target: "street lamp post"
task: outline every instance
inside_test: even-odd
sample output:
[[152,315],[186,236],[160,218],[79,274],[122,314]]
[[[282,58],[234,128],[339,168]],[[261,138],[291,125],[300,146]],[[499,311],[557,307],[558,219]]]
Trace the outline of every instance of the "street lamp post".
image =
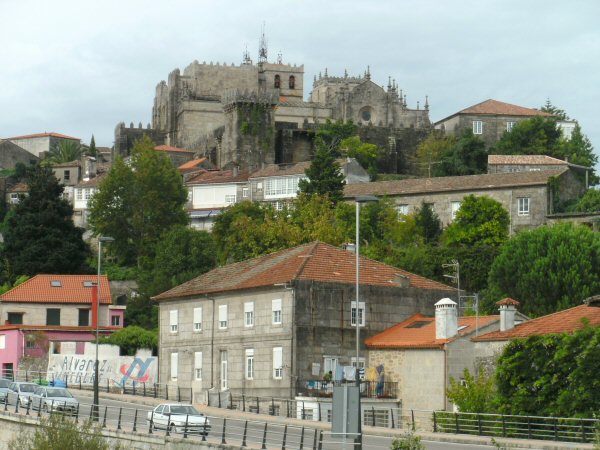
[[[355,375],[356,385],[359,391],[358,396],[358,410],[357,449],[362,449],[362,430],[361,415],[360,392],[359,364],[360,346],[360,310],[359,306],[360,266],[360,211],[362,203],[376,202],[380,199],[374,196],[359,196],[355,198],[356,208],[356,234],[355,245],[356,267],[356,284],[355,288],[356,294],[355,311],[356,339],[356,373]],[[366,304],[363,313],[363,318],[366,312]]]
[[114,241],[114,238],[107,236],[99,236],[98,241],[98,261],[97,284],[96,314],[95,333],[96,344],[95,349],[94,381],[93,388],[93,405],[94,415],[93,413],[94,420],[98,420],[99,416],[99,353],[98,355],[99,341],[100,301],[101,297],[101,268],[102,246],[102,242],[110,242]]

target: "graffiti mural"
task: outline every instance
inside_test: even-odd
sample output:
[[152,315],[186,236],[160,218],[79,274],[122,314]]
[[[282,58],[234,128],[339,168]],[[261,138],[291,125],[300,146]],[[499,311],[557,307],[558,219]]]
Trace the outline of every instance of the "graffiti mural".
[[[118,356],[116,357],[99,358],[98,376],[99,384],[103,386],[107,383],[122,386],[133,383],[155,383],[157,379],[158,358],[153,356],[145,357]],[[65,354],[49,355],[48,370],[48,378],[63,380],[71,384],[93,384],[95,371],[95,358],[87,355]]]

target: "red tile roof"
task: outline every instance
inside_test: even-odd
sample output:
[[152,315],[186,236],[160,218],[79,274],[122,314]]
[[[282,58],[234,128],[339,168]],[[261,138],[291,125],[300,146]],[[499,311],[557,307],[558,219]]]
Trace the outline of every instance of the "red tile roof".
[[[90,332],[94,332],[96,328],[89,326],[64,326],[42,325],[8,324],[10,325],[0,325],[0,330],[10,330],[19,329],[25,331],[33,331],[37,330],[52,331],[69,331]],[[107,326],[99,326],[99,332],[108,331],[116,331],[121,329],[121,327]]]
[[[309,280],[323,282],[355,284],[355,254],[331,245],[316,241],[267,255],[217,268],[155,297],[160,300],[269,286],[276,284],[290,283],[296,280]],[[399,287],[399,278],[409,279],[410,287],[455,292],[455,288],[443,284],[361,256],[360,263],[360,281],[362,285],[369,285],[393,287]]]
[[501,300],[497,302],[496,301],[496,305],[501,306],[507,305],[508,306],[512,305],[516,306],[520,305],[520,302],[514,299],[510,298],[505,298]]
[[54,137],[63,139],[67,139],[81,141],[81,139],[79,138],[69,136],[58,133],[52,132],[43,132],[45,133],[40,133],[20,136],[8,138],[8,139],[12,140],[19,139],[25,139],[43,137]]
[[456,114],[484,114],[497,115],[520,116],[552,116],[552,114],[536,109],[528,108],[491,99],[489,99],[460,111]]
[[507,331],[497,331],[485,334],[473,339],[477,341],[502,341],[517,338],[556,333],[571,333],[584,327],[581,319],[586,318],[591,326],[600,326],[600,307],[596,306],[589,306],[585,304],[534,319],[524,322]]
[[89,180],[78,183],[75,187],[78,188],[90,188],[97,187],[102,180],[109,174],[105,172],[106,173],[101,173],[97,174],[97,176],[89,179]]
[[193,175],[186,181],[186,185],[195,184],[193,185],[204,184],[238,183],[247,181],[250,173],[241,171],[236,175],[234,175],[233,170],[209,170],[207,171],[202,171]]
[[[302,162],[287,164],[270,164],[252,173],[250,178],[260,178],[276,176],[281,176],[304,175],[307,168],[311,165],[311,161]],[[349,163],[348,158],[340,158],[336,160],[342,169]]]
[[501,319],[498,315],[476,317],[472,316],[458,318],[458,324],[459,330],[457,336],[447,339],[436,339],[435,318],[419,314],[415,314],[406,320],[385,330],[378,334],[365,340],[366,346],[371,349],[384,349],[437,348],[442,348],[445,344],[454,340],[459,337],[470,334],[475,331],[477,325],[479,329]]
[[[37,275],[32,278],[1,295],[0,296],[0,302],[44,303],[91,303],[91,287],[84,286],[84,282],[97,282],[97,275]],[[112,298],[107,275],[101,276],[100,294],[101,294],[100,304],[112,304]],[[51,281],[60,281],[61,287],[53,287]]]
[[177,168],[180,170],[185,170],[192,169],[206,161],[208,159],[205,157],[197,159],[195,159],[191,160],[182,164]]
[[173,152],[178,153],[176,152],[185,153],[194,153],[194,151],[170,146],[166,145],[160,145],[153,148],[158,151],[170,152]]
[[562,165],[567,166],[568,162],[559,159],[544,155],[488,155],[488,164],[511,165]]
[[479,190],[518,186],[546,185],[551,177],[559,175],[564,172],[566,168],[551,170],[488,174],[446,177],[424,178],[351,184],[344,186],[344,198],[351,198],[361,195],[404,195],[437,192]]

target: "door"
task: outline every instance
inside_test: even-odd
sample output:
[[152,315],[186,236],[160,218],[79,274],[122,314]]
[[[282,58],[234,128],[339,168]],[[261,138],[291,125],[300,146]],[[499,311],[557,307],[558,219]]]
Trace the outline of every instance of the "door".
[[222,351],[220,352],[221,362],[221,390],[227,390],[228,388],[228,364],[227,357],[228,359],[227,351]]

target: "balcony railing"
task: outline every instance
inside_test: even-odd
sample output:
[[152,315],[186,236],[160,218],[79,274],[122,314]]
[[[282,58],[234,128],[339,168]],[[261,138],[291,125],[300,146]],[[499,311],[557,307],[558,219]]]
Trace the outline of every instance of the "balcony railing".
[[[302,395],[312,397],[332,397],[334,386],[350,386],[355,385],[355,381],[334,381],[312,380],[307,380],[303,381],[299,381],[297,388],[297,395]],[[397,398],[397,382],[360,381],[360,391],[361,397],[374,398],[382,398],[393,399]]]

